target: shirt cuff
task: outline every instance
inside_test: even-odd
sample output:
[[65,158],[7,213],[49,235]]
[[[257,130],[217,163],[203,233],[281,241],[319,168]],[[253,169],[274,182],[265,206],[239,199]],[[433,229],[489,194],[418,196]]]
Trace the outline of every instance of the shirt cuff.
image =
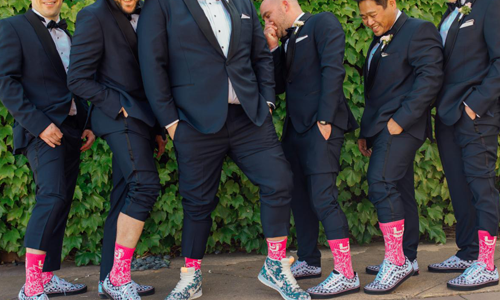
[[267,101],[268,106],[274,111],[276,108],[275,104],[269,101]]
[[277,46],[269,51],[271,51],[271,53],[278,49],[280,47],[278,46]]
[[166,129],[170,128],[170,127],[179,122],[179,119],[165,126]]
[[[463,103],[465,106],[470,108],[465,102],[465,100]],[[476,112],[476,117],[481,118],[477,113]]]

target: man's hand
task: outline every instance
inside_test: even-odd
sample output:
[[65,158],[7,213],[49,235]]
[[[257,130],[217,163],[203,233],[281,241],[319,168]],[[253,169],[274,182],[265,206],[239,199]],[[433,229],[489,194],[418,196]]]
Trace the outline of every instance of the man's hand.
[[387,126],[388,130],[391,135],[399,135],[403,130],[403,128],[395,121],[391,118],[388,123]]
[[83,152],[91,148],[96,138],[92,131],[88,129],[85,129],[81,137],[81,139],[85,141],[85,143],[80,149],[81,152]]
[[471,107],[465,106],[465,110],[467,114],[470,118],[470,119],[475,120],[476,116],[477,117],[476,113],[470,108]]
[[157,145],[158,148],[156,153],[158,154],[156,156],[157,158],[158,159],[162,156],[165,151],[165,148],[167,141],[166,139],[163,139],[161,135],[156,135],[156,139]]
[[318,122],[320,121],[317,121],[317,125],[321,133],[325,140],[328,140],[331,135],[332,128],[331,124],[327,124],[323,125]]
[[122,114],[126,117],[124,118],[128,118],[128,114],[124,108],[125,107],[122,107],[119,113],[124,113]]
[[57,126],[53,123],[51,123],[39,136],[42,140],[46,142],[50,147],[54,148],[57,146],[61,145],[61,140],[63,136],[63,134]]
[[363,156],[370,157],[372,153],[372,150],[367,148],[367,146],[366,139],[358,139],[358,146],[359,150],[362,154]]
[[268,45],[269,49],[272,50],[279,46],[279,40],[277,36],[277,28],[274,24],[273,22],[270,22],[265,25],[264,32]]
[[180,122],[178,122],[174,124],[167,129],[168,134],[172,140],[173,142],[175,134],[177,127],[179,123]]

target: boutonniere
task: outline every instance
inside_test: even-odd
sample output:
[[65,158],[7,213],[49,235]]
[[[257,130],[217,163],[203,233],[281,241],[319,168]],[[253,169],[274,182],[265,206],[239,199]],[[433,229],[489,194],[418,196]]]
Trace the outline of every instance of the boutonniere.
[[296,27],[295,28],[294,34],[298,34],[297,33],[300,28],[301,27],[305,24],[304,21],[303,21],[297,20],[299,21],[295,21],[292,26],[292,27]]
[[389,45],[392,40],[393,36],[393,34],[389,34],[391,35],[386,35],[381,37],[380,40],[381,44],[382,42],[382,46],[381,50],[382,50],[388,45]]
[[460,8],[459,9],[459,13],[463,15],[461,16],[465,16],[470,14],[472,10],[472,4],[469,2],[467,3]]

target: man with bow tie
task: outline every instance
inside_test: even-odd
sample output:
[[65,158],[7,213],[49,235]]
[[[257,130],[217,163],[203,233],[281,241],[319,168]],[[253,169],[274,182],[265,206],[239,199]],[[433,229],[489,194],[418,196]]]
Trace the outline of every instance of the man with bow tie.
[[105,139],[113,154],[113,188],[110,198],[110,209],[105,225],[103,242],[101,270],[99,286],[99,296],[115,299],[138,299],[142,296],[154,294],[154,287],[140,285],[131,280],[131,263],[134,251],[143,229],[144,223],[157,199],[161,187],[154,157],[155,143],[158,148],[157,158],[163,154],[166,142],[144,92],[137,53],[137,40],[136,31],[142,3],[137,0],[128,1],[120,0],[99,0],[78,12],[73,45],[70,58],[71,62],[68,78],[68,86],[74,93],[91,102],[94,106],[91,119],[93,128],[97,135]]
[[[84,284],[72,284],[52,273],[60,269],[63,238],[79,171],[80,153],[89,149],[95,140],[95,136],[87,126],[88,104],[71,94],[66,85],[66,80],[71,44],[71,37],[66,29],[67,25],[59,16],[63,0],[55,0],[50,3],[40,0],[32,0],[32,7],[25,14],[5,19],[0,21],[0,100],[16,120],[13,126],[14,144],[14,154],[25,154],[33,172],[36,188],[35,204],[25,234],[26,260],[26,282],[19,293],[18,298],[22,300],[46,300],[50,296],[74,295],[86,292],[87,288]],[[82,147],[82,139],[87,141]]]
[[364,288],[366,293],[373,294],[389,293],[419,270],[416,260],[419,231],[418,209],[415,201],[413,164],[416,152],[429,134],[430,126],[430,106],[439,92],[443,78],[442,66],[443,62],[442,46],[439,34],[432,23],[408,17],[405,13],[398,10],[396,0],[357,0],[363,23],[374,32],[374,39],[369,48],[364,70],[365,109],[362,117],[360,134],[358,144],[360,152],[370,158],[367,178],[369,186],[368,197],[376,208],[380,227],[385,240],[385,256],[382,264],[375,268],[378,272],[375,280]]
[[498,234],[500,201],[499,193],[496,187],[495,167],[497,159],[498,137],[500,129],[500,35],[497,31],[500,27],[500,0],[458,0],[448,3],[448,8],[442,19],[439,29],[444,47],[444,83],[437,99],[436,138],[457,222],[456,231],[456,243],[460,250],[453,256],[442,262],[429,265],[429,272],[463,272],[463,274],[449,281],[447,287],[458,290],[472,290],[499,283],[499,275],[494,263],[495,242]]
[[[313,299],[332,297],[359,291],[359,279],[352,267],[349,243],[349,229],[347,220],[338,202],[338,193],[336,179],[340,169],[339,160],[345,132],[358,128],[357,124],[347,104],[343,91],[345,72],[343,65],[345,42],[345,36],[341,25],[332,13],[322,13],[315,15],[303,12],[297,0],[264,0],[259,8],[266,25],[264,32],[270,49],[273,54],[276,93],[280,94],[286,91],[287,113],[283,133],[283,148],[294,174],[294,187],[291,206],[295,222],[298,241],[298,260],[292,267],[292,272],[297,279],[321,277],[321,256],[317,246],[319,230],[318,220],[322,222],[334,259],[335,270],[320,284],[307,290]],[[282,42],[281,48],[277,43],[280,37]]]
[[201,264],[212,224],[211,214],[218,204],[217,194],[223,162],[228,155],[260,190],[263,233],[268,242],[268,256],[259,275],[259,280],[282,294],[285,299],[311,299],[298,285],[289,269],[294,260],[285,258],[287,238],[289,233],[292,174],[276,134],[271,115],[275,100],[272,56],[267,46],[255,8],[252,0],[147,0],[138,29],[139,41],[139,55],[146,93],[160,124],[166,126],[175,147],[179,171],[179,192],[183,198],[184,218],[182,242],[182,253],[186,260],[185,267],[181,269],[181,280],[166,299],[193,299],[202,296],[202,283]]

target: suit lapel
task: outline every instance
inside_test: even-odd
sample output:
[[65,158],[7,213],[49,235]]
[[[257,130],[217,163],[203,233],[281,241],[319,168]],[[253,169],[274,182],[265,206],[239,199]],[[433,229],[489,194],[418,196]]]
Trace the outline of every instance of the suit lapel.
[[59,76],[66,81],[66,73],[61,59],[58,53],[57,49],[47,28],[43,24],[40,20],[30,8],[25,14],[25,16],[31,25],[34,29],[40,41],[45,52],[55,69]]
[[104,0],[117,24],[128,43],[137,61],[138,61],[138,53],[137,36],[130,22],[122,11],[118,7],[113,0]]
[[[391,43],[384,47],[382,43],[379,46],[372,59],[368,73],[368,77],[366,82],[367,88],[365,88],[365,91],[368,95],[373,85],[376,73],[379,65],[382,52],[388,49],[391,45]],[[393,26],[391,30],[382,36],[389,34],[393,35],[392,39],[393,41],[399,31],[407,20],[408,16],[403,12],[402,12],[399,18]],[[373,49],[374,44],[370,49]],[[370,51],[369,54],[370,56]]]
[[230,0],[221,0],[226,9],[230,15],[232,27],[227,59],[230,60],[235,53],[236,53],[239,42],[241,30],[241,15],[234,4],[234,0],[228,1]]
[[[371,86],[370,83],[372,80],[372,78],[370,77],[368,65],[369,57],[370,56],[374,46],[377,44],[376,40],[374,39],[371,44],[368,51],[368,57],[365,62],[364,67],[364,73],[363,71],[364,76],[364,80],[365,84],[364,87],[365,95],[368,95],[368,86],[372,87]],[[374,55],[373,59],[372,57],[371,65],[373,66],[375,55]],[[380,48],[379,46],[379,48],[378,51]]]
[[[214,34],[210,24],[204,12],[200,6],[197,0],[183,0],[194,19],[205,36],[209,42],[215,49],[220,55],[225,56],[221,49],[219,44]],[[234,32],[234,27],[233,30]]]
[[303,26],[299,28],[296,34],[292,34],[289,40],[288,39],[288,44],[286,54],[286,61],[287,79],[290,78],[293,63],[295,55],[296,42],[297,38],[308,19],[311,17],[311,13],[305,13],[299,20],[304,22]]

